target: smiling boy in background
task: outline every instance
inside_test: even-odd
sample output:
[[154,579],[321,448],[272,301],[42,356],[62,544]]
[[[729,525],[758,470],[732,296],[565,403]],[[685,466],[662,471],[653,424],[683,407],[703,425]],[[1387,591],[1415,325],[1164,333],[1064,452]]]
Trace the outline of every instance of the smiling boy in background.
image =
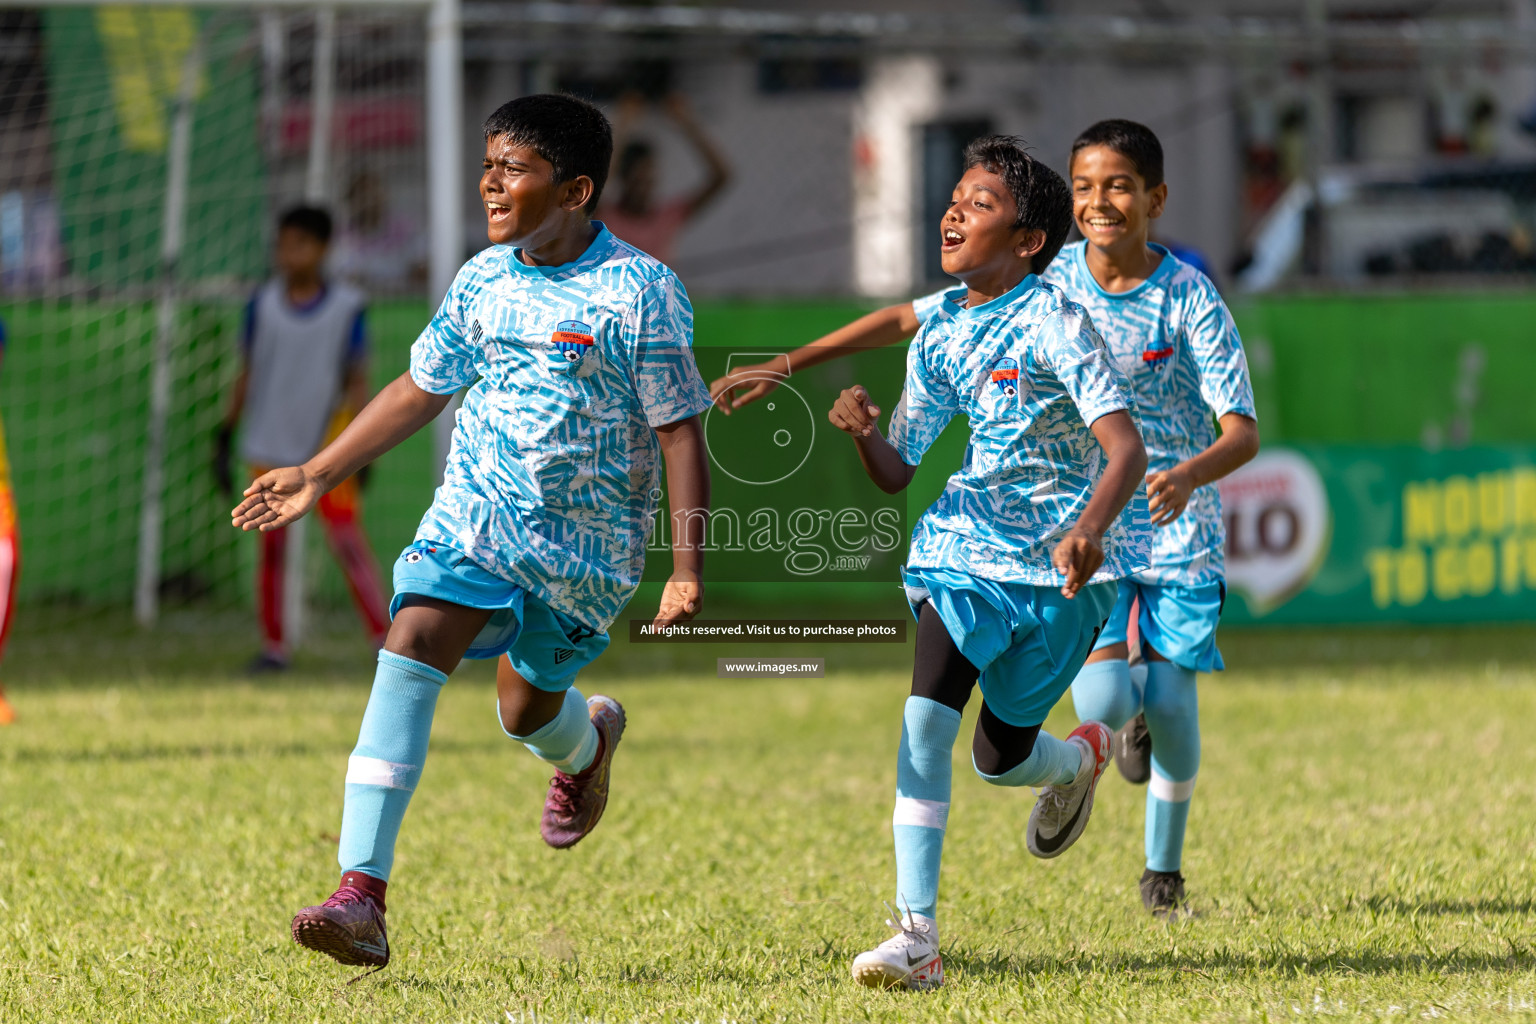
[[[1109,119],[1090,126],[1074,141],[1070,167],[1074,219],[1085,240],[1067,246],[1045,276],[1088,309],[1136,396],[1150,463],[1147,491],[1154,532],[1150,567],[1121,582],[1114,612],[1071,690],[1079,719],[1102,721],[1116,729],[1116,762],[1129,781],[1150,782],[1146,804],[1145,869],[1139,884],[1143,904],[1156,916],[1176,914],[1186,905],[1181,853],[1200,755],[1196,674],[1224,668],[1215,640],[1224,597],[1224,526],[1215,482],[1254,457],[1259,443],[1252,389],[1240,337],[1220,295],[1206,276],[1148,238],[1152,222],[1162,215],[1167,196],[1161,144],[1151,130],[1136,122]],[[1129,665],[1128,630],[1134,604],[1144,663]]]

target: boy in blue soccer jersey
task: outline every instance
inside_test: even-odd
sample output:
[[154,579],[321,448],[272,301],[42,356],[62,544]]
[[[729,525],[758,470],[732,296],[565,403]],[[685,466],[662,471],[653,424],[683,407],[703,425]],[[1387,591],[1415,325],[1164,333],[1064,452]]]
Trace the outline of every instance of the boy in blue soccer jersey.
[[[1116,728],[1115,761],[1129,781],[1150,783],[1146,805],[1145,868],[1139,887],[1146,908],[1159,917],[1178,913],[1185,905],[1181,860],[1185,828],[1200,757],[1195,674],[1224,668],[1214,639],[1224,598],[1224,531],[1218,491],[1209,485],[1253,458],[1259,443],[1252,389],[1239,335],[1222,299],[1207,276],[1148,239],[1151,222],[1161,215],[1167,196],[1161,145],[1149,128],[1127,120],[1108,120],[1089,127],[1074,142],[1070,165],[1074,218],[1085,239],[1065,248],[1046,277],[1088,310],[1135,393],[1150,462],[1147,490],[1154,529],[1151,567],[1121,582],[1114,612],[1071,690],[1078,715]],[[1130,665],[1128,643],[1134,606],[1143,664]]]
[[[1066,247],[1043,276],[1087,309],[1134,390],[1152,470],[1146,480],[1155,529],[1150,567],[1123,581],[1112,616],[1072,690],[1080,719],[1102,721],[1116,729],[1116,765],[1132,783],[1152,781],[1147,798],[1146,867],[1140,885],[1143,902],[1155,915],[1165,915],[1185,905],[1181,863],[1184,832],[1200,755],[1194,672],[1221,669],[1215,634],[1224,595],[1224,532],[1218,493],[1208,485],[1250,460],[1259,448],[1254,403],[1240,337],[1216,289],[1205,275],[1148,240],[1151,221],[1161,215],[1167,194],[1160,143],[1149,129],[1129,121],[1105,121],[1091,127],[1075,141],[1071,163],[1074,219],[1086,240]],[[773,363],[744,367],[710,385],[718,406],[725,413],[770,394],[779,378],[857,350],[894,343],[910,336],[948,302],[948,290],[871,313]],[[1134,624],[1145,662],[1130,665],[1128,639]]]
[[306,513],[326,491],[430,422],[460,388],[471,385],[458,416],[444,479],[411,544],[396,563],[392,621],[346,778],[340,849],[341,885],[323,904],[303,909],[291,922],[295,941],[350,965],[386,965],[385,894],[401,820],[421,774],[438,693],[460,658],[498,658],[498,716],[505,732],[555,768],[541,820],[541,836],[554,848],[569,848],[593,829],[606,806],[611,762],[626,722],[620,704],[608,697],[583,698],[573,685],[576,673],[609,645],[606,630],[638,586],[664,464],[674,519],[673,572],[663,591],[657,622],[689,620],[702,605],[701,553],[685,523],[709,507],[706,452],[697,415],[710,403],[691,353],[692,310],[675,274],[591,221],[611,160],[611,128],[599,110],[570,96],[538,95],[511,101],[487,118],[481,192],[493,244],[462,267],[435,317],[412,347],[410,369],[380,392],[334,442],[302,466],[279,469],[256,478],[232,516],[240,529],[276,530]]
[[1099,722],[1084,723],[1063,742],[1040,727],[1081,666],[1116,599],[1116,581],[1147,565],[1147,508],[1140,486],[1147,460],[1133,417],[1130,390],[1083,311],[1038,277],[1059,250],[1070,228],[1071,198],[1061,177],[1029,157],[1017,139],[994,136],[975,141],[966,151],[966,169],[941,225],[943,270],[963,282],[931,310],[908,353],[905,388],[883,438],[876,424],[879,411],[861,385],[843,392],[828,417],[853,437],[866,472],[888,494],[907,487],[923,454],[953,417],[965,414],[973,429],[964,464],[915,527],[904,582],[918,622],[913,681],[898,754],[894,830],[897,867],[897,934],[852,961],[853,977],[868,986],[934,989],[944,980],[936,916],[940,859],[950,799],[952,751],[965,705],[978,678],[984,699],[972,745],[974,770],[994,786],[1044,786],[1026,829],[1027,847],[1036,857],[1056,857],[1076,841],[1089,820],[1096,784],[1111,755],[1111,731]]

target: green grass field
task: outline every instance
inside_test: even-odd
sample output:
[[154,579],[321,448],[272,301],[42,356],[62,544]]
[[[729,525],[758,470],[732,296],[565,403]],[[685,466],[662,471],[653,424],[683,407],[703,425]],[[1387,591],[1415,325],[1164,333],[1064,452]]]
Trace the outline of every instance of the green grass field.
[[[1149,920],[1138,903],[1143,792],[1108,778],[1083,841],[1057,862],[1031,859],[1021,838],[1033,795],[983,786],[961,750],[942,884],[948,984],[938,994],[876,993],[852,985],[849,958],[879,939],[892,881],[890,819],[904,652],[830,646],[827,680],[726,682],[696,665],[669,669],[618,642],[588,686],[621,697],[631,714],[607,818],[595,834],[569,853],[544,848],[535,829],[547,771],[497,730],[488,665],[468,664],[444,690],[425,776],[407,818],[389,901],[394,964],[364,980],[288,940],[288,917],[332,888],[343,773],[371,677],[360,642],[318,644],[287,679],[252,684],[235,673],[246,646],[212,641],[205,622],[175,622],[151,641],[93,621],[22,620],[5,678],[23,720],[0,737],[0,1021],[224,1021],[1273,1020],[1313,1017],[1500,1019],[1536,1017],[1532,868],[1536,829],[1530,723],[1536,719],[1535,644],[1527,631],[1230,634],[1225,643],[1232,670],[1202,689],[1205,754],[1185,868],[1199,917],[1167,927]],[[1072,720],[1064,705],[1050,723],[1063,732]]]

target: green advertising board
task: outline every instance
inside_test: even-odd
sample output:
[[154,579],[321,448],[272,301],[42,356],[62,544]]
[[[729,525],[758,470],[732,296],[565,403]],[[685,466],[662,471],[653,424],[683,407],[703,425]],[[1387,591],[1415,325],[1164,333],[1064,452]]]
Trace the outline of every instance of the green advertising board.
[[[1252,362],[1264,448],[1258,468],[1286,450],[1310,465],[1330,511],[1326,547],[1304,586],[1294,593],[1256,588],[1239,566],[1249,543],[1283,541],[1284,513],[1270,511],[1262,524],[1238,514],[1234,584],[1226,621],[1248,623],[1525,618],[1525,598],[1501,590],[1513,549],[1494,542],[1495,588],[1487,594],[1451,598],[1463,535],[1423,542],[1425,594],[1414,602],[1414,553],[1391,563],[1380,551],[1401,545],[1403,491],[1408,482],[1480,477],[1489,467],[1535,462],[1536,406],[1522,395],[1536,368],[1536,296],[1437,296],[1384,298],[1276,297],[1237,310]],[[143,299],[101,299],[0,301],[0,317],[10,338],[0,391],[27,560],[21,595],[26,601],[123,602],[131,592],[153,316]],[[241,301],[186,303],[178,336],[167,470],[166,575],[242,602],[252,593],[250,545],[227,528],[228,499],[217,493],[208,465],[210,435],[226,408],[228,382],[234,377]],[[783,350],[834,329],[868,309],[857,302],[699,302],[695,331],[702,363],[712,366],[719,353]],[[365,504],[367,528],[384,562],[408,542],[434,487],[431,437],[425,431],[378,462]],[[405,365],[407,350],[432,310],[421,301],[379,301],[370,308],[375,388],[387,383]],[[908,525],[933,500],[963,456],[967,424],[957,419],[931,449],[905,497]],[[805,377],[815,390],[813,418],[837,389],[857,381],[881,388],[888,405],[897,387],[852,360],[826,364]],[[805,493],[831,498],[863,483],[855,462],[829,461],[801,485]],[[318,601],[345,604],[346,586],[327,558],[317,557]],[[1487,546],[1470,548],[1473,590],[1486,585]],[[786,584],[760,579],[740,587],[776,600]],[[892,585],[880,562],[871,561],[863,586]],[[1462,488],[1452,483],[1450,524],[1459,531]],[[1436,434],[1476,446],[1426,451]],[[1372,587],[1372,565],[1384,594],[1402,595],[1378,606]],[[858,586],[849,572],[823,587]]]
[[176,103],[190,52],[201,36],[203,62],[196,67],[184,231],[179,262],[182,281],[228,284],[259,279],[265,271],[266,190],[258,116],[256,51],[250,46],[251,18],[249,12],[202,12],[179,6],[107,5],[94,7],[51,7],[44,12],[49,75],[53,171],[70,274],[107,295],[127,293],[159,281],[168,153]]
[[1436,451],[1410,446],[1303,446],[1266,448],[1255,461],[1220,483],[1228,532],[1227,565],[1229,592],[1223,621],[1232,624],[1324,624],[1378,622],[1503,622],[1536,619],[1536,446],[1488,446]]

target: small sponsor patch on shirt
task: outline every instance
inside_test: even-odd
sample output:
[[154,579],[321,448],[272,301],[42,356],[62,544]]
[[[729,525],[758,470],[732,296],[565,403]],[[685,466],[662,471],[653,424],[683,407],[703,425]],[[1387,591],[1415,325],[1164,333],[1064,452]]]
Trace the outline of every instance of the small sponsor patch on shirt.
[[579,362],[595,342],[590,326],[580,321],[571,320],[558,323],[552,337],[553,346],[567,362]]
[[1149,364],[1161,363],[1171,357],[1174,350],[1172,346],[1159,349],[1147,349],[1142,352],[1142,361]]
[[1009,357],[1004,357],[995,363],[991,372],[991,380],[995,387],[1006,397],[1015,397],[1018,392],[1018,385],[1020,374],[1017,362]]

